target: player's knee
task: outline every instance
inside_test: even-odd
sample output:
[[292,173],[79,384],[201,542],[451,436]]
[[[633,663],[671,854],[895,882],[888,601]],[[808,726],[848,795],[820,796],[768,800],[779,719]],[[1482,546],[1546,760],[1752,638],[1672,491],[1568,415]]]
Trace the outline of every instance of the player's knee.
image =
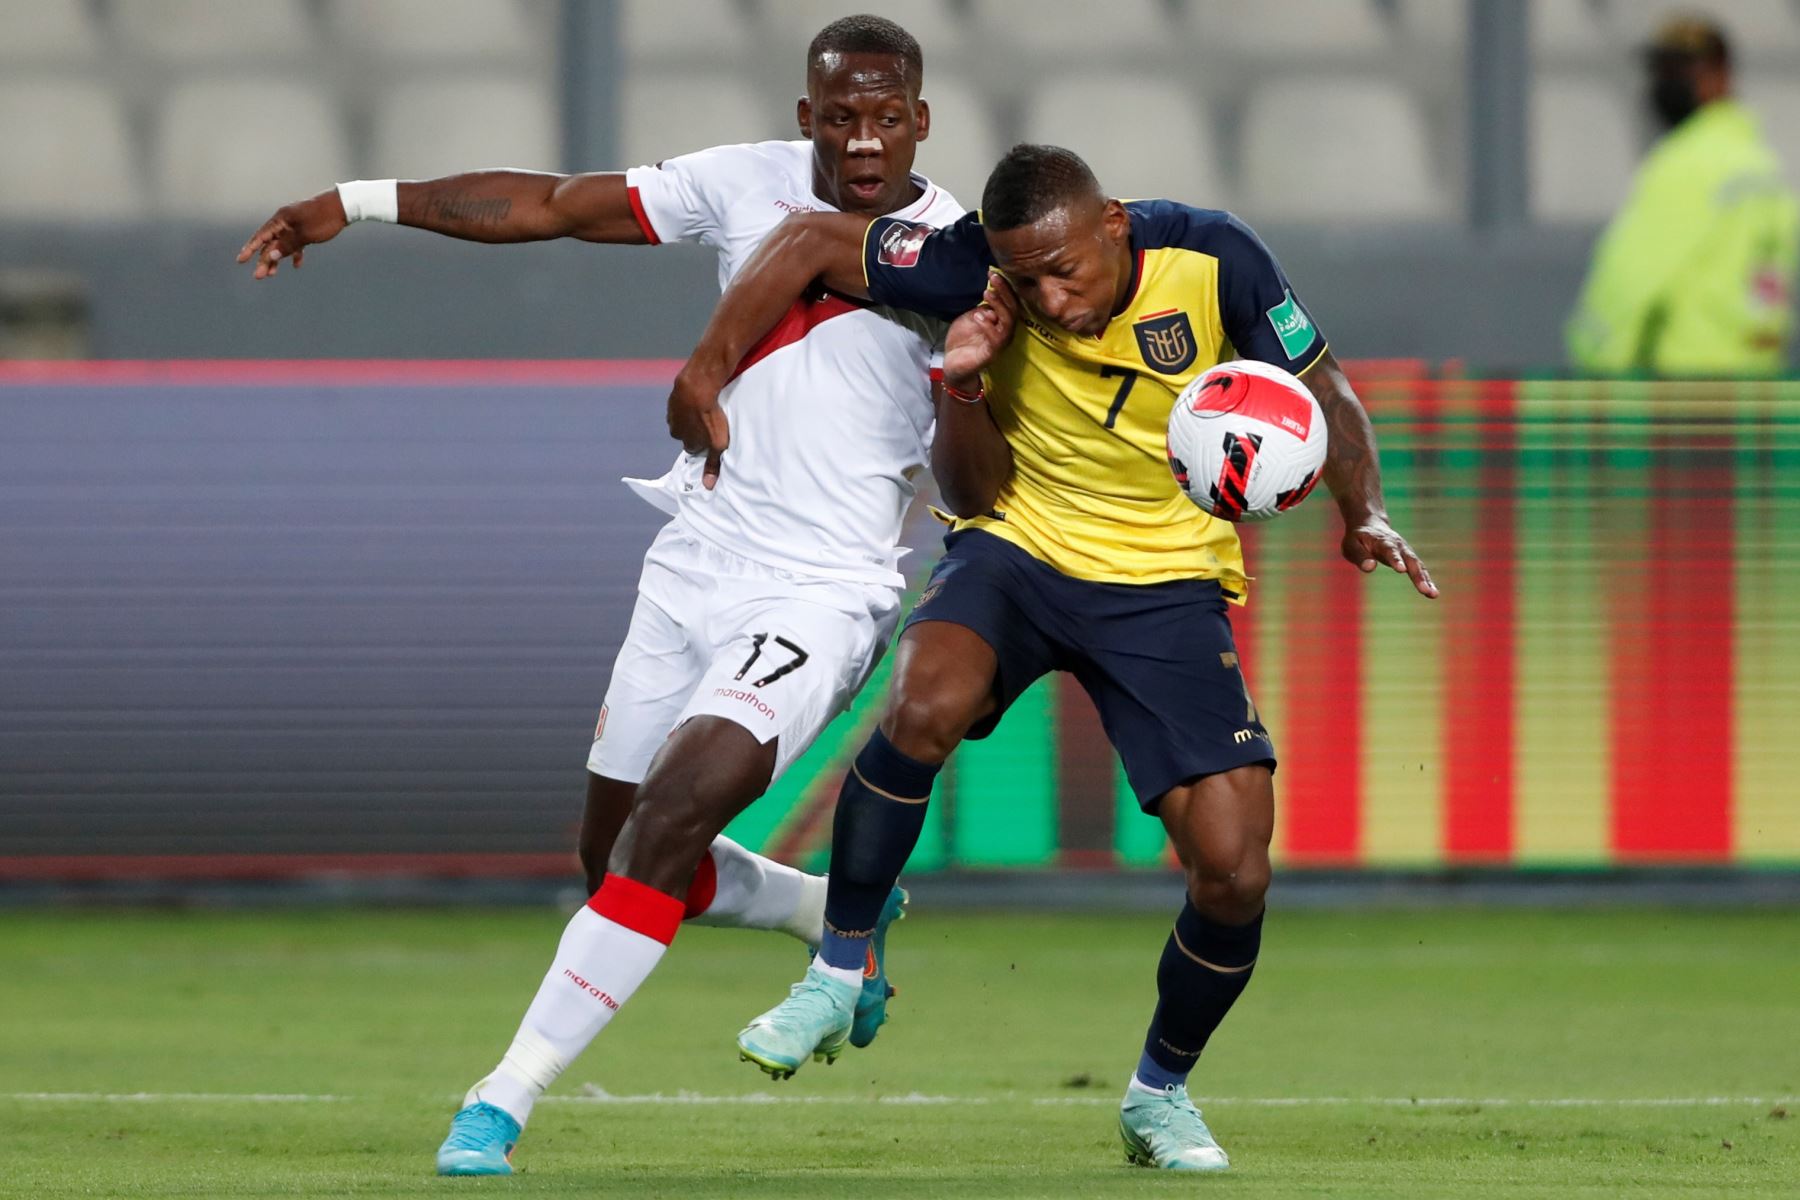
[[1186,871],[1188,891],[1194,906],[1205,916],[1222,924],[1237,925],[1253,920],[1263,909],[1271,875],[1271,867],[1266,850],[1247,848],[1237,853],[1196,855]]
[[943,763],[960,742],[976,716],[975,706],[967,699],[927,682],[920,685],[895,687],[880,727],[891,743],[901,753],[921,762]]

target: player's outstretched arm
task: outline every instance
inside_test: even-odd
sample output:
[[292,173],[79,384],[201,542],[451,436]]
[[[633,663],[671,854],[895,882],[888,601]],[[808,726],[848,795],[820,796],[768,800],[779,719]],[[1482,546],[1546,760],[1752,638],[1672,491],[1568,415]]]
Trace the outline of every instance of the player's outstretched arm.
[[843,294],[866,298],[868,294],[861,253],[871,219],[840,212],[790,215],[768,236],[725,291],[698,344],[678,374],[669,397],[667,417],[670,431],[690,454],[707,453],[702,483],[710,489],[717,480],[722,452],[729,446],[729,428],[717,397],[744,356],[816,282]]
[[1410,577],[1419,594],[1435,599],[1439,591],[1422,561],[1387,519],[1374,428],[1332,353],[1328,350],[1302,377],[1325,413],[1329,434],[1324,480],[1338,504],[1347,528],[1340,547],[1345,557],[1366,573],[1383,564]]
[[982,304],[955,319],[946,336],[942,385],[936,395],[937,426],[931,449],[931,467],[945,505],[958,517],[969,518],[989,513],[1013,468],[1011,448],[995,422],[984,395],[981,373],[1011,338],[1018,317],[1017,298],[1004,278],[991,271]]
[[[305,248],[332,239],[355,219],[385,220],[467,240],[494,243],[528,242],[567,237],[601,243],[644,244],[648,241],[632,209],[624,173],[561,175],[515,170],[486,170],[424,181],[367,181],[354,185],[357,212],[346,211],[345,194],[335,187],[308,199],[283,206],[254,233],[236,257],[239,263],[255,262],[255,279],[273,276],[284,259],[300,268]],[[375,211],[362,211],[366,202]]]

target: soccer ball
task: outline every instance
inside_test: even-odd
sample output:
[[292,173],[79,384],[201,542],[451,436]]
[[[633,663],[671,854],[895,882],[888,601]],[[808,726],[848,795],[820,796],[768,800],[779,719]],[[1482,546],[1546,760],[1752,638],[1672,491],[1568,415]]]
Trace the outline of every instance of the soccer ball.
[[1181,393],[1170,414],[1167,432],[1167,455],[1177,483],[1190,500],[1211,515],[1232,522],[1268,520],[1299,504],[1316,485],[1326,459],[1327,431],[1321,407],[1300,380],[1280,368],[1257,361],[1239,360],[1216,365],[1193,380]]

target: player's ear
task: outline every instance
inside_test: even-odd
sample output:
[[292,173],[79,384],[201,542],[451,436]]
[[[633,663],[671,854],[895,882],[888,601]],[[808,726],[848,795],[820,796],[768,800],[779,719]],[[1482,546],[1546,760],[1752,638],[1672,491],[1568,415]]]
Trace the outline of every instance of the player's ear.
[[1116,199],[1107,198],[1102,215],[1102,224],[1109,239],[1116,243],[1129,239],[1130,221],[1129,215],[1122,202]]
[[916,102],[915,122],[916,126],[915,142],[926,140],[929,135],[930,123],[930,111],[929,104],[923,98]]
[[811,141],[812,137],[812,120],[810,98],[805,95],[798,99],[796,109],[796,119],[803,139]]

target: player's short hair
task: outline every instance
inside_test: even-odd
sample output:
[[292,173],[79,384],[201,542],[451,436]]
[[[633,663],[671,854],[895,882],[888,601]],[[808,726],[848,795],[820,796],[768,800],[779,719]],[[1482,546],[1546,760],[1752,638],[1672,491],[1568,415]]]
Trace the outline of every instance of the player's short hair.
[[1031,224],[1071,200],[1103,195],[1098,181],[1088,165],[1072,151],[1051,145],[1021,143],[1012,147],[990,173],[982,194],[981,219],[985,228],[1002,232]]
[[810,70],[824,56],[830,54],[875,54],[890,55],[901,59],[907,81],[917,86],[922,82],[923,60],[921,47],[913,36],[893,21],[869,13],[843,17],[828,24],[816,34],[809,45],[807,61]]

